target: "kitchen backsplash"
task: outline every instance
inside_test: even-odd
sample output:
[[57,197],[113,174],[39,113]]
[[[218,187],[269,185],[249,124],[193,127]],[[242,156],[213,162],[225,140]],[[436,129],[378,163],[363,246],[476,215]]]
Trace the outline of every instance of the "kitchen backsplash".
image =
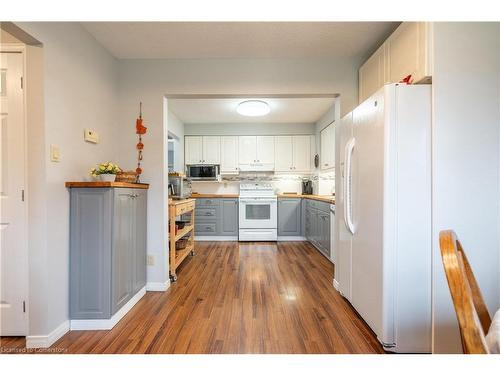
[[335,190],[335,176],[334,172],[305,175],[282,175],[271,173],[262,173],[242,173],[236,176],[224,176],[221,182],[192,182],[192,188],[193,192],[208,194],[239,194],[239,187],[240,183],[251,182],[263,182],[272,183],[278,193],[291,192],[301,193],[302,189],[301,181],[305,178],[310,178],[313,182],[313,193],[321,195],[331,195]]

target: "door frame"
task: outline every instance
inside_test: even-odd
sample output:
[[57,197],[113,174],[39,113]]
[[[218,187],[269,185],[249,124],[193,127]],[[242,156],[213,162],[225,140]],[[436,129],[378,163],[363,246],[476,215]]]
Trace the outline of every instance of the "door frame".
[[24,222],[23,224],[26,241],[21,251],[23,255],[24,259],[23,269],[22,273],[25,275],[25,279],[23,283],[23,291],[25,304],[24,329],[25,336],[29,336],[29,315],[30,307],[29,284],[29,232],[28,228],[29,222],[28,198],[29,194],[28,179],[28,146],[27,137],[28,133],[27,118],[27,91],[26,66],[27,68],[26,46],[21,43],[0,43],[0,53],[19,53],[22,55],[23,67],[22,71],[23,83],[23,91],[22,95],[23,101],[23,123],[24,137],[23,141],[24,147],[24,161],[23,165],[24,187]]

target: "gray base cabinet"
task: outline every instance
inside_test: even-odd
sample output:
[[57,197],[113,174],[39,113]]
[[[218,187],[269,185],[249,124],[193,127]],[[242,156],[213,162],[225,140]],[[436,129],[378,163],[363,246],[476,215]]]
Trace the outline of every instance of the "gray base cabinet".
[[236,237],[238,236],[238,198],[197,198],[195,208],[195,236],[213,236]]
[[278,199],[278,236],[301,236],[302,230],[302,219],[301,198],[287,198],[285,199]]
[[147,189],[111,188],[71,188],[70,196],[70,319],[108,319],[133,297],[146,283]]
[[329,203],[311,200],[305,200],[304,206],[305,210],[303,215],[305,223],[304,228],[304,234],[307,240],[311,242],[316,248],[328,258],[331,259],[330,236],[330,207]]

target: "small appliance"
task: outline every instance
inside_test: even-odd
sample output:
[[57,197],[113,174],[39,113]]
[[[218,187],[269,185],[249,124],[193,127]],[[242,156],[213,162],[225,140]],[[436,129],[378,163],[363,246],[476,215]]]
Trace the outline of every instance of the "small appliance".
[[195,181],[220,181],[220,165],[216,164],[193,164],[186,166],[186,175],[190,180]]
[[302,194],[305,195],[312,195],[313,193],[313,185],[311,180],[306,180],[302,181]]
[[191,183],[185,176],[176,174],[174,175],[169,175],[169,185],[168,183],[170,198],[175,199],[185,199],[190,197],[192,193]]

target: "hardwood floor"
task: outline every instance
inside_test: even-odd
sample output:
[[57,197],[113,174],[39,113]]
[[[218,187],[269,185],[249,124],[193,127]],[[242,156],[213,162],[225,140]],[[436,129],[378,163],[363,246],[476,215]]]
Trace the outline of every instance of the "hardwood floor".
[[333,265],[306,242],[254,243],[220,242],[197,242],[196,255],[179,268],[178,279],[167,292],[149,292],[111,331],[71,331],[52,346],[70,353],[384,353],[371,330],[332,286]]

